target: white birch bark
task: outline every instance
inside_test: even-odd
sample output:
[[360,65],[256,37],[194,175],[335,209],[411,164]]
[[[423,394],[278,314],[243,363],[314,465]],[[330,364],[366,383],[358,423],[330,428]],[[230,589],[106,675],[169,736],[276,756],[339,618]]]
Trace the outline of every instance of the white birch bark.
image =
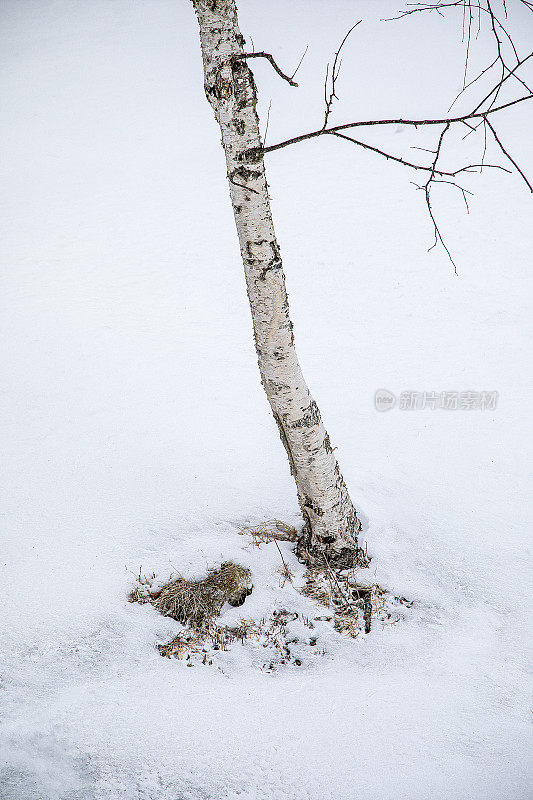
[[244,40],[239,30],[235,0],[192,0],[199,21],[205,80],[205,91],[221,130],[231,198],[243,262],[261,379],[289,459],[290,469],[296,483],[299,503],[306,523],[300,544],[313,554],[321,552],[336,562],[354,555],[360,524],[335,457],[318,408],[307,387],[296,354],[281,258],[272,220],[256,107],[256,91],[252,74],[245,60],[231,59],[243,52]]

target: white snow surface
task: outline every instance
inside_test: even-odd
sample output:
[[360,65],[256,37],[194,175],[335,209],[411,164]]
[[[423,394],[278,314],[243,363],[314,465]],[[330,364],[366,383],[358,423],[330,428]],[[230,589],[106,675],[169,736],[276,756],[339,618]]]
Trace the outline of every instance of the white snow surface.
[[[154,646],[180,628],[150,607],[125,601],[139,567],[165,577],[176,568],[193,578],[230,557],[252,568],[255,589],[242,608],[225,611],[223,621],[260,616],[280,607],[322,613],[289,584],[279,587],[279,556],[273,544],[248,550],[237,530],[275,517],[300,526],[296,496],[281,443],[259,383],[245,290],[216,123],[204,96],[197,26],[191,3],[162,0],[3,0],[2,12],[2,426],[1,799],[6,800],[331,800],[372,797],[378,800],[523,800],[531,795],[529,692],[530,529],[527,504],[532,398],[526,340],[532,244],[531,197],[519,176],[489,169],[463,183],[474,192],[467,217],[459,191],[437,186],[433,204],[457,264],[458,276],[441,249],[426,252],[433,238],[422,194],[409,183],[419,176],[342,141],[318,139],[269,155],[267,167],[300,357],[364,524],[363,538],[373,559],[366,577],[415,602],[401,622],[348,641],[324,627],[325,654],[266,674],[254,649],[237,644],[210,667],[161,658]],[[263,122],[271,98],[269,144],[321,125],[324,65],[351,24],[362,18],[345,51],[335,119],[443,115],[460,88],[464,56],[460,13],[383,23],[401,4],[361,2],[246,2],[240,4],[241,29],[289,71],[309,44],[295,90],[279,80],[267,63],[254,62]],[[375,411],[372,396],[379,387],[394,391],[499,391],[496,410]],[[498,130],[531,178],[531,110],[524,104],[499,116]],[[397,127],[366,139],[422,157],[403,143],[431,148],[435,133]],[[533,39],[532,16],[514,6],[512,24],[518,46],[525,52]],[[473,57],[486,62],[492,44],[481,36]],[[303,571],[285,542],[281,546],[301,585]],[[458,136],[450,138],[449,163],[462,159]],[[488,160],[499,156],[490,142]]]

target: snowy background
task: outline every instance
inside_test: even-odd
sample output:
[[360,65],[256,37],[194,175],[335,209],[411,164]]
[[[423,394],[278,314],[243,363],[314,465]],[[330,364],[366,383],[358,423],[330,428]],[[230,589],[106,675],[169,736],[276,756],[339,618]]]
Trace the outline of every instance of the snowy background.
[[[426,251],[433,238],[421,191],[414,190],[411,172],[341,141],[318,140],[270,154],[267,168],[302,368],[323,415],[354,502],[360,510],[375,580],[416,602],[404,621],[350,641],[330,635],[325,656],[266,675],[240,645],[218,661],[222,669],[160,658],[154,647],[178,626],[147,607],[125,601],[139,567],[168,575],[173,565],[194,578],[228,557],[252,567],[256,589],[238,613],[258,616],[278,604],[304,603],[289,584],[278,588],[279,557],[271,544],[250,552],[236,530],[274,517],[299,525],[295,491],[259,379],[218,130],[204,96],[197,27],[191,4],[182,0],[2,0],[2,384],[0,388],[2,439],[2,707],[0,797],[4,800],[331,800],[371,796],[381,800],[525,800],[531,786],[527,614],[531,605],[527,475],[533,394],[527,376],[531,355],[525,350],[532,243],[532,198],[518,176],[495,171],[471,178],[470,216],[454,187],[437,187],[434,206],[458,267],[457,277],[442,250]],[[278,80],[267,63],[254,63],[263,122],[272,97],[268,143],[321,125],[324,66],[351,24],[363,18],[346,48],[334,119],[443,115],[462,84],[461,14],[380,23],[402,6],[394,2],[240,2],[240,11],[241,30],[290,72],[308,44],[297,90]],[[379,387],[394,391],[497,390],[495,411],[375,411],[372,398]],[[513,155],[532,176],[531,111],[525,104],[498,117],[498,128]],[[410,145],[432,147],[431,134],[396,128],[367,139],[413,155]],[[516,43],[526,54],[533,38],[533,17],[508,0]],[[486,65],[493,45],[481,37],[472,64]],[[469,138],[463,164],[481,145]],[[449,163],[458,166],[459,153],[450,139]]]

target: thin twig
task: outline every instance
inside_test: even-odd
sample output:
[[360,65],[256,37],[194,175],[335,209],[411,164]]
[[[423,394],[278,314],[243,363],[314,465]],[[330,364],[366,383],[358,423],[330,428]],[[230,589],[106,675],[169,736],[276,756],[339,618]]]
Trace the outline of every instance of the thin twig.
[[436,246],[438,240],[448,255],[448,257],[454,268],[455,274],[457,274],[457,268],[450,251],[444,240],[438,225],[431,205],[430,196],[431,185],[434,180],[436,174],[438,174],[437,168],[437,164],[441,151],[445,135],[450,128],[451,123],[447,123],[441,132],[435,153],[435,157],[431,167],[431,173],[424,187],[425,197],[429,215],[434,226],[435,242],[431,249]]
[[330,77],[331,79],[331,87],[328,98],[328,84],[329,62],[326,69],[326,74],[324,88],[325,112],[323,127],[325,129],[328,122],[334,100],[338,98],[336,94],[336,81],[340,73],[341,63],[339,59],[340,54],[343,47],[352,32],[363,20],[358,20],[348,31],[344,37],[335,54]]
[[272,100],[270,100],[267,112],[266,124],[264,133],[263,138],[263,142],[265,146],[266,143],[269,124],[270,114],[272,104]]
[[493,135],[495,140],[504,154],[514,166],[523,179],[526,184],[532,193],[533,191],[533,186],[517,163],[513,157],[511,156],[502,143],[490,121],[487,118],[485,121],[487,125],[491,131]]
[[307,45],[305,48],[304,52],[298,63],[298,64],[291,77],[291,80],[293,80],[299,69],[303,61],[308,50],[309,46]]
[[282,553],[278,543],[276,539],[273,539],[274,542],[277,548],[283,564],[283,577],[289,580],[292,585],[292,580],[293,574],[285,560]]

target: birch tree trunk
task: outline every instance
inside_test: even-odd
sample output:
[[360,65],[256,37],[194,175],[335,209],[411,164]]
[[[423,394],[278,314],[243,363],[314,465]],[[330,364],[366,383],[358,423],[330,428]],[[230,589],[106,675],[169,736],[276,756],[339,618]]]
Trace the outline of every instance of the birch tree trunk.
[[252,74],[245,59],[234,58],[243,54],[244,39],[239,30],[235,0],[192,0],[198,18],[203,58],[205,91],[221,130],[231,198],[244,268],[261,379],[287,454],[305,524],[299,546],[315,556],[323,554],[335,564],[352,562],[358,556],[357,535],[361,527],[334,454],[318,408],[307,387],[296,354],[281,258],[272,220],[256,106],[256,89]]

